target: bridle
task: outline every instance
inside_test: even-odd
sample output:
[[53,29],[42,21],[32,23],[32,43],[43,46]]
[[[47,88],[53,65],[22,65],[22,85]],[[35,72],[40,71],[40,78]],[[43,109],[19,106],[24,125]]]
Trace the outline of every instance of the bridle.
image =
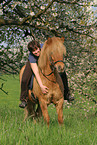
[[46,76],[49,76],[54,73],[55,69],[56,69],[55,64],[59,62],[63,62],[64,64],[64,61],[60,60],[54,62],[54,61],[50,55],[49,61],[50,59],[50,67],[52,71],[52,72],[46,75],[43,73],[41,68],[39,66],[40,72],[41,70],[42,75],[50,81],[54,83],[55,83],[57,82],[51,80]]

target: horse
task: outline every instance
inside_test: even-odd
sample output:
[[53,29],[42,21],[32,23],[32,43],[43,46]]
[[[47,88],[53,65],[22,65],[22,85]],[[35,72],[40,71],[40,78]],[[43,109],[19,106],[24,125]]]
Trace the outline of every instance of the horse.
[[[47,107],[52,103],[55,105],[58,116],[58,122],[60,125],[63,124],[63,112],[64,94],[64,88],[59,72],[63,72],[64,70],[64,65],[63,58],[64,60],[64,55],[66,55],[66,49],[63,43],[64,43],[64,38],[54,37],[51,38],[48,38],[48,40],[46,40],[41,51],[40,56],[38,60],[38,67],[40,76],[43,84],[49,88],[48,92],[47,94],[43,94],[36,79],[37,78],[34,78],[33,83],[33,87],[32,91],[35,96],[37,96],[39,102],[38,105],[39,105],[36,112],[35,110],[35,101],[34,103],[31,97],[31,92],[29,89],[29,98],[27,106],[25,109],[26,114],[24,120],[27,118],[29,112],[31,113],[32,111],[32,116],[35,116],[37,111],[40,117],[42,114],[46,122],[49,127],[50,116],[49,118]],[[20,84],[22,78],[23,72],[25,68],[25,66],[24,65],[20,72]]]

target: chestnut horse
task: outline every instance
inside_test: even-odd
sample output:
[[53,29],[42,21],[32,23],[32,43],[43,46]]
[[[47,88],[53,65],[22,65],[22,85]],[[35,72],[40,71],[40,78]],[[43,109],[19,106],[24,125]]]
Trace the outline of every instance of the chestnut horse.
[[[47,106],[52,103],[55,105],[57,112],[58,116],[58,120],[59,124],[62,124],[63,122],[63,108],[64,96],[63,98],[64,93],[64,89],[62,81],[60,76],[58,72],[63,72],[64,70],[63,56],[66,55],[66,49],[63,43],[64,43],[64,38],[62,37],[63,38],[55,37],[51,37],[53,38],[48,38],[48,40],[46,40],[42,49],[41,52],[38,62],[39,73],[43,84],[49,88],[49,89],[47,94],[43,94],[36,79],[37,78],[34,78],[33,83],[33,87],[32,91],[37,98],[38,98],[40,106],[39,105],[38,110],[37,112],[41,114],[41,110],[45,121],[46,121],[48,126],[49,126],[49,120],[50,120],[47,109]],[[32,111],[32,115],[35,115],[35,103],[31,98],[31,93],[29,90],[29,98],[27,107],[25,109],[26,112],[25,119],[27,116],[30,109],[30,114]],[[25,66],[21,69],[20,74],[20,83],[21,81],[22,75],[25,68]]]

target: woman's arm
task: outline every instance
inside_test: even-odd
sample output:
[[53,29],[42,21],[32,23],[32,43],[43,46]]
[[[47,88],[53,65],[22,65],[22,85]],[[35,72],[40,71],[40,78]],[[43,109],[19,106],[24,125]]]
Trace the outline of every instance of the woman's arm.
[[43,94],[44,92],[44,94],[48,92],[48,88],[42,84],[41,78],[40,77],[38,68],[37,63],[30,63],[31,67],[31,68],[33,71],[37,80],[40,87],[42,91]]

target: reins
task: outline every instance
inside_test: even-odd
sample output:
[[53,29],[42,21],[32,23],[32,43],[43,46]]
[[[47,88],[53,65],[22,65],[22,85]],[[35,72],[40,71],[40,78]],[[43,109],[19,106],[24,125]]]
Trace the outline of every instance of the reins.
[[56,70],[55,64],[59,62],[61,62],[65,63],[61,60],[59,60],[54,62],[51,56],[50,57],[50,64],[51,62],[50,67],[52,71],[52,72],[46,75],[43,73],[41,68],[39,67],[40,70],[43,76],[50,81],[54,83],[56,83],[56,82],[51,80],[46,76],[49,76],[54,73],[55,68]]
[[46,76],[50,76],[53,72],[49,73],[51,74],[46,75],[43,73],[41,68],[39,67],[40,70],[43,76],[50,81],[54,83],[55,83],[57,82],[51,80]]

